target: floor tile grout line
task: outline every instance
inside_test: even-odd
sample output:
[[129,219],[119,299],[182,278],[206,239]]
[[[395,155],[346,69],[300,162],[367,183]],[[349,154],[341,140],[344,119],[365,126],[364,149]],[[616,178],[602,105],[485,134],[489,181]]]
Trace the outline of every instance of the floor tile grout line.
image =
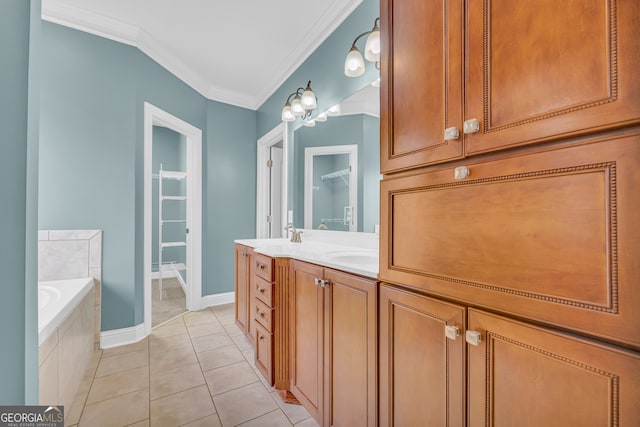
[[99,349],[100,353],[93,374],[91,375],[91,379],[89,387],[85,397],[84,396],[82,408],[80,412],[80,416],[78,418],[77,425],[79,426],[85,411],[87,405],[87,401],[94,383],[95,377],[101,362],[103,354],[103,350]]
[[279,406],[277,408],[273,410],[257,416],[253,418],[246,420],[239,424],[236,424],[232,427],[241,427],[245,424],[255,420],[266,415],[273,413],[277,411],[282,411],[285,416],[285,418],[289,421],[292,426],[295,426],[282,410]]

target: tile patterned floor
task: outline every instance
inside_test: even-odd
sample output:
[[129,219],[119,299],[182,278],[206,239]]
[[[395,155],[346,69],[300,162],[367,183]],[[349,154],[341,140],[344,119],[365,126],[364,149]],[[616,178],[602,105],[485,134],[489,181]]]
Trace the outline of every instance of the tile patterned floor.
[[160,301],[159,288],[159,279],[152,280],[152,326],[154,327],[163,323],[168,320],[175,318],[177,316],[186,312],[186,297],[181,285],[177,278],[173,277],[169,278],[163,278],[163,297]]
[[155,329],[151,336],[135,344],[97,352],[84,378],[74,402],[67,412],[66,425],[77,427],[130,426],[134,427],[153,426],[225,427],[230,426],[278,427],[285,426],[318,427],[316,423],[302,406],[283,403],[277,393],[266,384],[254,365],[254,353],[251,345],[234,322],[234,305],[230,304],[185,314]]

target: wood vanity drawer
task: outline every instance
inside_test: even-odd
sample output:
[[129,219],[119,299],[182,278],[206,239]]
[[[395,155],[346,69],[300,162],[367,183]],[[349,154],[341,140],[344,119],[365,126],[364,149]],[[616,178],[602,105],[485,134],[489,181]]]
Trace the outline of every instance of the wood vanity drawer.
[[261,301],[269,307],[273,307],[273,283],[265,280],[260,277],[256,276],[254,281],[255,285],[255,290],[254,295]]
[[268,330],[268,332],[273,332],[273,309],[268,306],[260,300],[256,298],[255,305],[255,309],[254,316],[255,320],[259,322],[262,326]]
[[556,146],[534,153],[521,153],[505,159],[463,163],[471,172],[466,179],[454,179],[454,167],[381,181],[381,206],[388,206],[381,214],[381,233],[380,280],[425,290],[431,293],[624,343],[640,348],[640,294],[640,264],[636,261],[640,248],[640,197],[636,194],[640,175],[640,132],[636,131],[600,139],[593,138],[585,144],[566,147]]
[[273,371],[274,367],[273,363],[274,359],[273,356],[273,334],[268,331],[256,320],[255,324],[256,328],[255,353],[255,364],[270,385],[273,385]]
[[255,254],[254,257],[255,262],[254,267],[255,274],[267,281],[271,282],[274,280],[273,275],[273,258],[260,254]]

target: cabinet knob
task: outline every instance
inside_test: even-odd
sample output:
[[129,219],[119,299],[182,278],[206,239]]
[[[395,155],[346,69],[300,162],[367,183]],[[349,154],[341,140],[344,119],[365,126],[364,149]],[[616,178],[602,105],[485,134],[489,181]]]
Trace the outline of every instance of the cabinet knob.
[[264,336],[260,336],[259,339],[261,341],[265,340],[264,339]]
[[444,140],[447,141],[451,140],[455,140],[459,138],[459,130],[455,127],[450,127],[444,130]]
[[256,286],[256,288],[260,293],[264,294],[265,290],[265,289],[258,286]]
[[318,286],[319,284],[320,286],[321,279],[320,279],[316,277],[314,277],[314,285]]
[[456,340],[460,334],[460,329],[456,326],[448,325],[446,326],[445,327],[445,334],[446,338],[453,340]]
[[259,316],[262,318],[266,317],[265,316],[265,314],[263,312],[259,312]]
[[475,117],[464,122],[464,125],[463,130],[465,134],[470,134],[478,132],[480,130],[480,126],[479,122]]
[[242,251],[241,254],[244,258],[246,256],[246,252],[244,251]]
[[454,171],[454,178],[457,180],[464,179],[470,176],[470,170],[468,167],[464,166],[459,166],[461,167],[456,167]]
[[467,330],[465,338],[467,343],[468,343],[475,346],[479,346],[482,340],[482,335],[480,332]]
[[265,265],[263,264],[258,264],[258,268],[262,271],[264,271],[265,267]]

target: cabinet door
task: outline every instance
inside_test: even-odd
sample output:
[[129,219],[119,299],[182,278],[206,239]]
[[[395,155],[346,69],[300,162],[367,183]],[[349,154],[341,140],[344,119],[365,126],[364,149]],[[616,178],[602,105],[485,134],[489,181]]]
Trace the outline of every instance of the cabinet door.
[[639,426],[640,420],[640,355],[543,329],[477,310],[469,309],[469,330],[479,332],[483,338],[478,346],[468,345],[469,373],[469,426],[563,427],[570,426]]
[[389,286],[383,285],[380,290],[380,426],[463,426],[465,418],[465,338],[459,335],[455,340],[444,337],[446,326],[457,327],[462,335],[465,329],[465,311],[463,307],[430,298]]
[[243,331],[246,335],[249,327],[249,305],[250,301],[249,296],[249,281],[251,278],[249,269],[250,269],[249,255],[251,250],[247,247],[242,245],[236,245],[235,251],[236,255],[236,270],[235,272],[236,282],[235,303],[236,323]]
[[576,0],[572,1],[542,0],[530,1],[493,0],[468,2],[467,85],[465,119],[476,118],[480,123],[480,131],[466,136],[466,153],[477,153],[632,124],[640,121],[640,80],[637,75],[640,64],[640,38],[636,35],[640,15],[640,3],[636,0]]
[[444,141],[444,130],[450,127],[460,127],[462,122],[463,86],[463,0],[430,1],[420,0],[383,0],[381,4],[382,57],[381,66],[381,172],[387,172],[459,158],[463,155],[462,130],[458,139]]
[[290,316],[291,326],[290,344],[291,358],[290,363],[291,391],[321,426],[322,424],[323,392],[324,336],[324,297],[323,288],[315,284],[315,278],[322,279],[324,271],[322,267],[297,261],[291,261],[292,268],[290,292],[291,309]]
[[330,426],[376,426],[377,412],[377,374],[377,301],[376,282],[330,269],[325,269],[325,277],[331,285],[325,289],[327,321],[326,327],[327,351],[328,356],[325,365],[325,419]]
[[255,346],[255,365],[263,375],[269,385],[273,385],[273,359],[273,334],[269,331],[256,320],[254,327],[256,337],[254,342]]
[[478,306],[485,306],[508,314],[533,319],[640,348],[640,264],[637,259],[640,248],[640,198],[638,192],[640,161],[640,134],[635,130],[584,141],[585,145],[549,148],[543,152],[517,154],[504,159],[466,164],[471,172],[466,180],[454,180],[454,167],[381,182],[381,206],[389,206],[381,210],[380,257],[380,279],[413,287]]

